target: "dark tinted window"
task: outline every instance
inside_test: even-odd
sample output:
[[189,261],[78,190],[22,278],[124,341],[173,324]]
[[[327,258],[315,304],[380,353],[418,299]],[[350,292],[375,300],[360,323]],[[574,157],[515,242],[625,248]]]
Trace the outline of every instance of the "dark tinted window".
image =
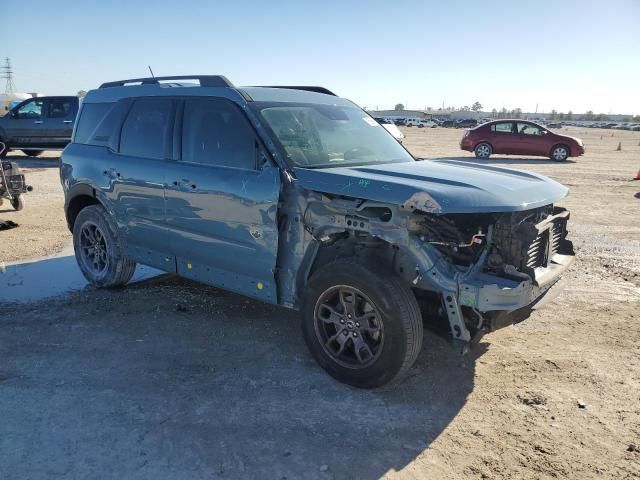
[[169,127],[172,111],[172,101],[167,99],[141,99],[134,102],[122,127],[119,150],[121,154],[148,158],[161,159],[165,157],[165,150],[169,131]]
[[234,105],[227,101],[211,99],[199,99],[197,100],[186,100],[185,105],[182,135],[182,160],[211,165],[249,169],[255,169],[256,161],[256,137],[251,127],[240,111]]
[[73,142],[87,144],[92,134],[98,125],[102,120],[113,105],[112,103],[83,103],[78,122],[77,123]]
[[126,114],[128,109],[129,103],[128,99],[124,99],[114,104],[109,104],[110,108],[102,120],[98,124],[91,134],[86,143],[90,145],[99,146],[107,146],[117,151],[117,134],[123,118]]
[[48,118],[64,118],[72,115],[73,111],[73,105],[71,100],[65,99],[50,99],[48,107]]
[[492,125],[491,128],[492,131],[506,133],[512,133],[512,122],[506,122],[502,123],[497,123]]

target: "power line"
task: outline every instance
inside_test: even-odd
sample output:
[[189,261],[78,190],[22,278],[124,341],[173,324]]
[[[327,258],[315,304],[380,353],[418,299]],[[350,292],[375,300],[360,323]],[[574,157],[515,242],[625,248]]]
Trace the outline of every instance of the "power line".
[[0,66],[0,78],[6,79],[5,90],[5,95],[13,95],[15,90],[15,86],[13,82],[13,71],[11,65],[10,60],[7,56],[5,59],[5,65]]

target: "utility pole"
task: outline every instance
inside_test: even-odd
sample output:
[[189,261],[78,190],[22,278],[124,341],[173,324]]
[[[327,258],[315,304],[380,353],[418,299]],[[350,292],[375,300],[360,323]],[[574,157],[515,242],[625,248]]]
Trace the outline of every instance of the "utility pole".
[[0,78],[6,79],[5,90],[5,94],[9,96],[14,94],[15,88],[13,81],[13,73],[10,60],[7,56],[5,59],[5,65],[0,66]]

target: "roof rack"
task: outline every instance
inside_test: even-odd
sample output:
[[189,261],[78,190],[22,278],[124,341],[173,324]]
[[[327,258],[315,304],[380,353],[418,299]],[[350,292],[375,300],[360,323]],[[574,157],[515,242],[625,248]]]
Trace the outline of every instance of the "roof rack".
[[134,83],[139,83],[143,85],[154,84],[158,84],[162,81],[185,80],[198,80],[201,87],[225,87],[234,88],[233,84],[224,76],[220,75],[187,75],[185,76],[175,76],[157,77],[139,78],[115,81],[103,83],[100,87],[101,88],[119,87]]
[[326,88],[318,86],[257,86],[263,88],[276,88],[285,89],[300,90],[319,93],[328,95],[337,96],[336,94]]

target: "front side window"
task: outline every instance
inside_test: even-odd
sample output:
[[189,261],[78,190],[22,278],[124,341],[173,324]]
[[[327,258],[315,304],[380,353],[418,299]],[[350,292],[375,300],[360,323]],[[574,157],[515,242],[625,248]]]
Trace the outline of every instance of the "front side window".
[[527,135],[542,136],[543,134],[543,129],[535,125],[527,123],[519,122],[518,121],[517,126],[518,133]]
[[230,102],[216,99],[185,100],[182,133],[182,161],[218,166],[247,169],[256,169],[256,136],[252,128],[237,107]]
[[40,99],[34,99],[18,108],[16,111],[16,118],[25,119],[37,119],[42,117],[42,111],[44,100]]
[[491,130],[496,132],[503,133],[512,133],[512,130],[513,126],[512,122],[504,122],[502,123],[497,123],[493,125],[492,124]]
[[312,168],[406,162],[414,161],[412,156],[378,123],[357,107],[313,104],[277,104],[261,107],[260,112],[284,149],[289,159],[298,166]]
[[48,118],[63,118],[67,117],[71,115],[73,106],[71,101],[67,100],[57,100],[53,99],[49,101],[48,114]]
[[169,136],[169,128],[172,112],[172,101],[167,99],[143,99],[135,101],[122,127],[119,150],[121,154],[152,159],[163,159],[165,155],[167,140]]

